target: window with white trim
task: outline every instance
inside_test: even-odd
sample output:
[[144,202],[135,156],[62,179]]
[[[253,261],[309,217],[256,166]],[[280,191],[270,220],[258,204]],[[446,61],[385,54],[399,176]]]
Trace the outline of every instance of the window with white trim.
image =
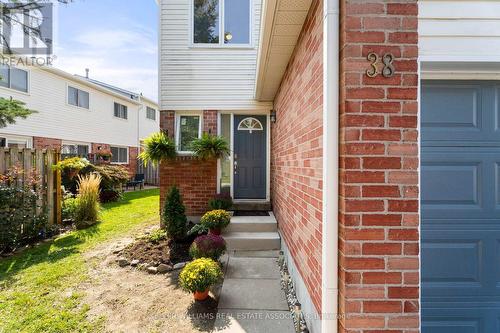
[[61,152],[62,155],[75,156],[83,157],[87,157],[90,152],[90,147],[88,144],[68,143],[64,143],[63,141]]
[[19,136],[0,136],[0,148],[15,148],[19,149],[30,148],[32,147],[32,139],[30,138]]
[[111,159],[111,163],[122,164],[128,164],[128,148],[124,147],[116,147],[112,146],[110,147],[112,156]]
[[249,45],[251,38],[251,0],[193,0],[193,44],[222,45]]
[[0,65],[0,86],[24,92],[28,92],[28,72],[24,70],[6,65]]
[[75,88],[71,86],[68,86],[68,104],[79,107],[89,109],[89,93],[80,89]]
[[148,107],[146,109],[146,118],[152,120],[156,120],[156,110],[154,108]]
[[193,140],[199,138],[201,135],[201,115],[179,115],[177,119],[177,141],[178,151],[183,152],[190,152],[190,146]]
[[126,106],[115,102],[114,105],[114,116],[120,118],[124,119],[128,119],[128,107]]

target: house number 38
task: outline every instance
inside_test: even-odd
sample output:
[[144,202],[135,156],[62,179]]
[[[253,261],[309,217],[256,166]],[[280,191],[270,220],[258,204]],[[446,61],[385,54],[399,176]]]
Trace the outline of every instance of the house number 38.
[[367,55],[367,59],[371,62],[370,66],[371,68],[366,71],[366,75],[371,78],[373,78],[381,74],[385,77],[388,78],[393,76],[395,72],[395,69],[393,65],[394,57],[391,53],[387,53],[382,56],[382,63],[383,65],[382,72],[380,73],[378,69],[378,65],[380,61],[380,57],[375,53],[372,52]]

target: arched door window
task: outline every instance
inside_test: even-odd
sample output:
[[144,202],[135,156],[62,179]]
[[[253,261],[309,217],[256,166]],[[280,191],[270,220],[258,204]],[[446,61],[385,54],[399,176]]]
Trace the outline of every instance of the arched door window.
[[238,128],[239,131],[248,131],[251,133],[254,131],[262,131],[263,129],[262,123],[257,119],[252,117],[249,117],[244,119],[239,123]]

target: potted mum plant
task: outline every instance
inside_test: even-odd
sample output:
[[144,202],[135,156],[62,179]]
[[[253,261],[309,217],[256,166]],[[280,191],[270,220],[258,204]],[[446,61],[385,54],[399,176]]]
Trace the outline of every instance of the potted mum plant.
[[200,221],[201,225],[207,229],[208,229],[210,233],[217,235],[221,235],[221,230],[228,226],[230,222],[231,216],[227,211],[219,209],[220,210],[213,210],[208,212],[203,215]]
[[199,258],[187,264],[180,273],[179,278],[180,284],[183,289],[187,291],[192,292],[195,300],[200,301],[207,299],[210,287],[218,282],[221,278],[223,276],[222,271],[218,263],[211,259],[207,258]]
[[66,172],[68,177],[70,180],[74,178],[79,172],[81,170],[90,165],[90,163],[87,159],[78,157],[72,157],[58,162],[57,164],[53,166],[53,170],[58,170],[62,172]]
[[218,261],[221,256],[225,253],[226,249],[226,243],[223,237],[218,235],[210,234],[202,235],[197,237],[194,241],[190,247],[189,252],[190,256],[194,259],[203,258],[209,258]]

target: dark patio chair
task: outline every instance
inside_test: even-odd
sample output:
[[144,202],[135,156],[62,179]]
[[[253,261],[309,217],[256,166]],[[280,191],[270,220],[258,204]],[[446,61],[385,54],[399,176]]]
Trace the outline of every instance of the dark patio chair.
[[143,189],[144,187],[144,181],[145,177],[144,174],[135,174],[133,180],[128,181],[126,185],[126,190],[128,190],[129,186],[133,186],[135,192],[137,186],[139,185],[139,189]]

